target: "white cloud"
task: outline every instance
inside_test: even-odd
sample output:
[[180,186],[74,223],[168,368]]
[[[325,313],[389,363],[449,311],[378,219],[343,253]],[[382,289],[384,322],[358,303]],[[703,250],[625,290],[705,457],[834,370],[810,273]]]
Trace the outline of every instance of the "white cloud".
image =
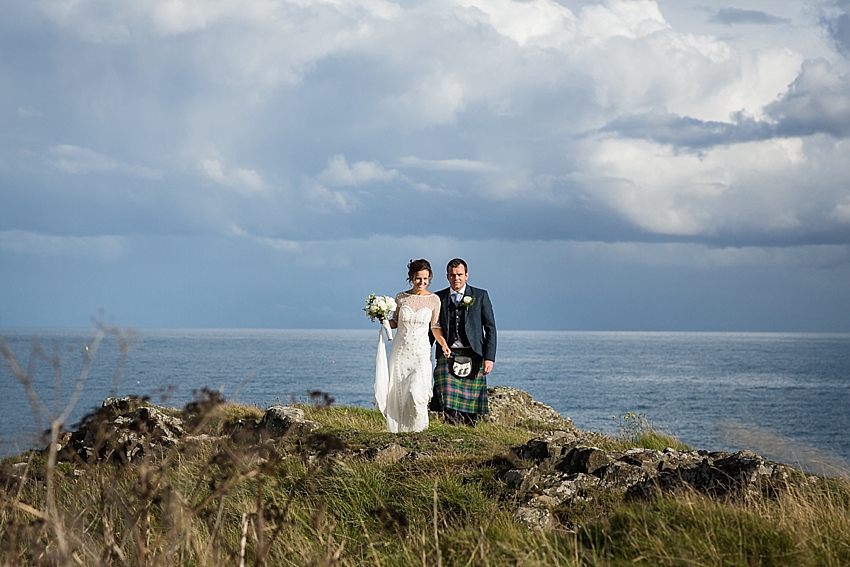
[[298,252],[301,248],[300,242],[284,239],[264,237],[256,236],[256,240],[260,243],[275,249],[290,252]]
[[838,221],[842,223],[850,224],[850,196],[844,202],[836,204],[834,208],[831,213],[831,217]]
[[[463,102],[454,113],[446,112],[440,116],[445,123],[470,106],[470,102],[484,98],[493,102],[495,108],[511,109],[520,93],[552,89],[585,89],[593,94],[594,104],[578,115],[592,128],[623,112],[643,112],[662,106],[674,113],[704,120],[728,120],[731,114],[741,111],[760,119],[763,107],[777,98],[795,78],[804,57],[791,49],[769,45],[755,49],[737,50],[729,41],[708,35],[700,35],[672,28],[655,2],[647,0],[588,3],[575,14],[559,4],[546,0],[519,2],[482,0],[462,4],[481,14],[478,20],[515,42],[519,49],[514,52],[502,46],[487,46],[502,57],[490,62],[484,52],[468,62],[462,56],[441,69],[442,74],[452,73],[463,89]],[[481,64],[488,66],[488,73],[481,73],[473,67]],[[571,127],[585,127],[580,121]]]
[[300,242],[284,239],[253,235],[244,230],[237,225],[232,224],[229,231],[236,236],[250,238],[262,245],[270,247],[274,249],[289,252],[296,252],[300,251],[302,246]]
[[30,106],[19,106],[17,112],[19,117],[23,118],[27,118],[42,117],[43,113],[34,108]]
[[72,145],[64,144],[50,147],[48,162],[54,167],[69,174],[82,174],[114,171],[150,179],[162,179],[162,173],[147,167],[128,164],[101,154],[90,149]]
[[399,7],[394,3],[384,0],[295,0],[290,2],[273,0],[133,0],[117,3],[107,0],[60,0],[41,2],[43,9],[54,21],[73,30],[83,39],[94,42],[125,42],[131,40],[135,34],[149,30],[164,36],[186,34],[235,22],[252,25],[266,25],[270,23],[286,24],[286,20],[293,9],[317,12],[329,9],[353,16],[366,15],[383,19],[391,19],[399,13]]
[[[731,81],[719,91],[715,99],[710,100],[704,107],[697,107],[691,115],[695,117],[701,116],[707,119],[727,120],[732,112],[740,111],[756,119],[765,119],[764,107],[775,100],[784,92],[797,75],[803,60],[803,56],[786,48],[764,49],[742,52],[738,55],[739,65],[739,80]],[[686,110],[686,106],[682,105],[682,110]]]
[[349,166],[344,155],[339,154],[329,158],[327,168],[318,175],[317,179],[322,183],[333,186],[359,186],[375,182],[385,182],[396,178],[399,173],[395,170],[387,170],[380,164],[376,162],[358,161]]
[[229,168],[225,166],[219,161],[215,159],[203,159],[200,164],[201,170],[207,178],[223,186],[233,188],[239,193],[248,196],[266,193],[263,181],[260,175],[254,170],[239,168]]
[[49,148],[50,154],[56,156],[51,162],[54,167],[68,173],[86,173],[94,171],[106,171],[115,169],[119,166],[117,161],[97,153],[92,150],[71,145],[62,145]]
[[[595,174],[584,181],[588,192],[642,228],[655,233],[686,235],[713,235],[751,230],[768,232],[819,225],[827,219],[827,213],[845,193],[839,184],[842,176],[847,175],[850,156],[841,144],[830,143],[822,138],[810,141],[794,138],[769,140],[711,148],[699,153],[679,152],[670,147],[639,140],[602,139],[589,144],[584,169]],[[831,157],[813,162],[810,154],[827,155]]]
[[308,180],[304,186],[304,195],[316,206],[318,211],[322,213],[338,212],[347,213],[352,213],[356,210],[360,203],[356,196],[347,191],[341,190],[333,190],[322,184],[315,181]]
[[616,243],[594,242],[562,242],[557,244],[574,260],[583,260],[595,258],[614,265],[657,266],[698,268],[709,270],[718,268],[741,267],[807,268],[828,269],[839,267],[850,268],[850,245],[816,245],[772,248],[750,246],[742,247],[711,247],[699,244],[679,243]]
[[0,249],[11,252],[22,254],[51,255],[92,258],[108,261],[114,261],[126,256],[127,242],[124,237],[110,236],[81,237],[75,236],[59,236],[20,230],[0,231]]
[[455,123],[458,114],[466,108],[466,88],[465,80],[454,74],[441,71],[419,79],[418,85],[401,95],[387,98],[386,105],[395,112],[397,120],[414,128],[438,125],[451,125]]
[[326,169],[313,178],[306,178],[303,189],[313,203],[318,206],[321,212],[339,211],[345,213],[352,213],[357,209],[361,201],[351,189],[399,179],[406,183],[410,182],[394,169],[387,170],[379,162],[359,161],[349,165],[343,153],[329,157]]
[[651,0],[624,1],[620,0],[611,0],[603,4],[591,4],[582,9],[579,21],[579,27],[582,32],[582,36],[598,44],[616,37],[622,37],[632,39],[649,36],[664,31],[670,30],[671,26],[667,23],[656,2]]
[[501,34],[506,36],[517,42],[521,46],[525,45],[531,38],[550,35],[567,33],[574,28],[576,18],[570,9],[550,0],[533,0],[525,2],[516,2],[509,0],[460,0],[459,5],[478,10],[485,16],[481,19],[486,21]]
[[823,58],[804,62],[800,74],[789,87],[788,91],[781,99],[768,106],[767,110],[774,119],[782,123],[783,130],[791,134],[806,135],[818,132],[828,132],[839,137],[850,135],[850,73],[841,75],[833,71],[829,62]]
[[498,167],[496,165],[479,161],[464,159],[453,159],[433,160],[423,159],[411,156],[400,158],[399,163],[402,167],[418,169],[441,171],[451,171],[475,173],[498,171]]

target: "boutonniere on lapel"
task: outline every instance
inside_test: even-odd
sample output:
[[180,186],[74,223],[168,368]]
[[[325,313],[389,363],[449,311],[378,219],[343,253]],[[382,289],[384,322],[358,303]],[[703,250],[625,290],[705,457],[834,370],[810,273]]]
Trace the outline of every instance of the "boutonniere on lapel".
[[468,311],[470,307],[474,304],[475,300],[475,298],[471,296],[464,296],[461,300],[460,305],[466,309]]

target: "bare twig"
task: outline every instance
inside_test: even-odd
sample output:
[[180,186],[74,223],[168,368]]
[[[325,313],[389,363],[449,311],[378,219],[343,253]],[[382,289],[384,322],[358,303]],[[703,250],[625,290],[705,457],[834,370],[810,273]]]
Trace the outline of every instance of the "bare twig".
[[246,548],[248,527],[250,521],[250,517],[248,513],[243,513],[242,516],[241,537],[240,542],[240,558],[239,567],[245,567]]
[[435,479],[433,490],[433,531],[436,553],[438,567],[442,567],[442,561],[438,530],[438,501],[437,482]]

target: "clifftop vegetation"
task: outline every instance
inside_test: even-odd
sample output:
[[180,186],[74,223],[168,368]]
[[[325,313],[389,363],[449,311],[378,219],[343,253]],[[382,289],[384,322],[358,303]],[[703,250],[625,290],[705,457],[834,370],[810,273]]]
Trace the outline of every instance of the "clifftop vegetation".
[[747,452],[732,454],[692,451],[635,416],[626,416],[619,437],[582,431],[521,391],[494,389],[494,420],[472,428],[448,425],[434,415],[430,429],[418,434],[388,434],[378,411],[325,404],[262,408],[229,404],[210,391],[182,409],[158,408],[135,398],[109,399],[75,431],[57,435],[47,448],[4,460],[0,466],[0,554],[3,564],[100,565],[423,565],[427,566],[508,565],[850,565],[850,488],[845,480],[818,478]]

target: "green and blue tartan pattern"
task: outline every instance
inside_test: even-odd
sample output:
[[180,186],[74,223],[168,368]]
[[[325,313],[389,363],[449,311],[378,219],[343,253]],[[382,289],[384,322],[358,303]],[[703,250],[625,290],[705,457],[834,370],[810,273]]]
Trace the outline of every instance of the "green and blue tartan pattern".
[[482,360],[476,357],[477,367],[475,376],[461,379],[452,375],[449,369],[449,361],[438,349],[434,377],[434,385],[435,393],[441,397],[442,409],[450,409],[467,413],[484,415],[489,413],[488,397],[486,377],[483,373],[483,367]]

